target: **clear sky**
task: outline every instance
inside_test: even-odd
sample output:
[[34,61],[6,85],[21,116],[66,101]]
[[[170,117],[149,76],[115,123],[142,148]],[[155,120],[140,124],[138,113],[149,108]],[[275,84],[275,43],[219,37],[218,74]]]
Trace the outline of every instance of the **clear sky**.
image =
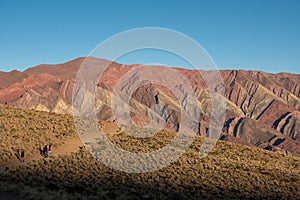
[[[115,34],[129,29],[141,27],[161,27],[173,29],[183,33],[193,38],[205,48],[220,69],[250,69],[276,73],[282,71],[294,73],[300,73],[300,0],[123,0],[73,1],[69,0],[33,1],[0,0],[0,71],[8,71],[15,69],[23,70],[41,63],[61,63],[79,57],[88,55],[91,50],[102,41]],[[119,60],[126,63],[162,63],[167,65],[178,66],[184,65],[177,59],[161,55],[157,61],[149,51]]]

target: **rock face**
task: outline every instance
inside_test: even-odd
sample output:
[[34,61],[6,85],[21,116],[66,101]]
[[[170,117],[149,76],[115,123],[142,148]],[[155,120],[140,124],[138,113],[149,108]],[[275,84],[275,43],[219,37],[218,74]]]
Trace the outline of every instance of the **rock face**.
[[[165,127],[177,131],[180,126],[182,108],[187,112],[193,112],[193,107],[189,104],[184,102],[187,92],[183,85],[178,81],[178,76],[168,73],[168,67],[160,66],[151,66],[152,69],[158,69],[147,73],[146,69],[139,73],[135,73],[131,76],[125,75],[143,65],[123,65],[105,60],[90,57],[76,59],[66,63],[55,65],[41,65],[28,69],[24,72],[14,71],[6,73],[0,71],[0,103],[39,110],[61,113],[72,113],[72,97],[76,75],[82,63],[94,69],[101,69],[109,65],[96,85],[96,100],[97,117],[102,120],[115,120],[116,116],[112,109],[113,92],[118,87],[125,93],[131,94],[128,103],[130,117],[136,124],[147,125],[151,121],[163,122]],[[220,74],[225,88],[224,94],[218,97],[224,99],[227,104],[226,120],[222,132],[221,139],[246,145],[258,147],[274,151],[281,151],[300,156],[300,75],[283,73],[271,74],[258,71],[228,70],[221,70]],[[198,71],[172,68],[172,70],[186,78],[194,91],[200,111],[199,122],[189,127],[197,134],[205,136],[209,130],[211,107],[210,94],[203,77],[209,77],[212,71]],[[176,88],[170,89],[164,85],[148,82],[143,84],[136,88],[131,86],[144,76],[160,79],[171,84],[173,80]],[[210,81],[213,88],[209,88],[222,94],[218,83],[214,83],[213,77]],[[123,107],[124,99],[115,105]],[[86,77],[92,77],[97,75],[86,73]],[[184,98],[182,102],[176,94]]]

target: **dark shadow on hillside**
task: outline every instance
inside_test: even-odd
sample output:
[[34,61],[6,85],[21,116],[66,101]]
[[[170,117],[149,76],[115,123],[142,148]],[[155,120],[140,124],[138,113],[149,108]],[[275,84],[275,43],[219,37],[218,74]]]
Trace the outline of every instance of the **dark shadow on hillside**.
[[19,197],[16,195],[11,193],[5,192],[0,191],[0,200],[23,200],[23,198]]
[[[166,178],[164,179],[155,180],[155,175],[153,180],[145,180],[148,182],[152,182],[152,185],[135,183],[142,177],[137,174],[127,174],[111,170],[112,173],[116,173],[117,175],[106,173],[101,176],[89,179],[83,177],[79,175],[75,175],[73,180],[63,177],[52,177],[47,175],[30,173],[28,174],[19,172],[10,176],[1,175],[2,190],[9,191],[21,195],[27,194],[26,199],[43,199],[49,197],[65,199],[80,199],[84,198],[89,199],[122,199],[126,198],[131,199],[168,199],[172,200],[191,199],[286,199],[299,199],[297,192],[293,195],[286,196],[283,194],[277,193],[272,190],[270,190],[258,195],[246,190],[243,188],[239,188],[236,190],[231,190],[225,187],[220,187],[213,184],[209,185],[201,183],[200,179],[198,185],[194,187],[192,185],[188,188],[186,184],[176,184],[171,180]],[[11,195],[13,199],[20,200],[15,195]],[[10,193],[5,193],[5,197],[9,197]],[[15,190],[12,188],[18,188]]]

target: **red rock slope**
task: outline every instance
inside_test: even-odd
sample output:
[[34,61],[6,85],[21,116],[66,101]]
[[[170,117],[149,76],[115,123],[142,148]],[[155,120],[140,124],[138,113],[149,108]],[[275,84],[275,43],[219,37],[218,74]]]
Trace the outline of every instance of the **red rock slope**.
[[[227,108],[226,120],[223,127],[221,139],[225,140],[275,151],[284,151],[300,157],[300,75],[283,73],[271,74],[258,71],[228,70],[221,70],[220,73],[224,83]],[[26,108],[63,113],[72,113],[72,97],[73,87],[77,71],[84,60],[92,67],[102,67],[107,65],[110,61],[89,57],[89,59],[79,58],[62,64],[52,65],[41,65],[28,69],[23,72],[16,71],[0,73],[0,103]],[[164,87],[150,83],[138,88],[133,94],[130,103],[130,107],[132,119],[142,124],[148,121],[147,109],[159,102],[159,106],[155,111],[158,118],[165,121],[167,128],[175,130],[180,126],[180,112],[182,108],[171,91]],[[113,120],[110,104],[112,91],[120,79],[125,73],[140,65],[123,65],[113,62],[101,78],[98,84],[96,106],[99,118],[103,120]],[[184,75],[189,81],[196,93],[201,112],[200,123],[191,128],[198,134],[205,135],[208,129],[210,110],[209,92],[200,74],[209,74],[209,70],[198,73],[192,70],[176,69],[176,71]],[[130,89],[130,82],[134,81],[133,77],[129,77],[122,87]],[[165,67],[157,66],[159,73],[163,73]],[[187,106],[182,109],[188,110],[192,109]],[[135,79],[143,75],[136,74]],[[216,91],[218,85],[214,85]],[[176,76],[172,77],[176,81]]]

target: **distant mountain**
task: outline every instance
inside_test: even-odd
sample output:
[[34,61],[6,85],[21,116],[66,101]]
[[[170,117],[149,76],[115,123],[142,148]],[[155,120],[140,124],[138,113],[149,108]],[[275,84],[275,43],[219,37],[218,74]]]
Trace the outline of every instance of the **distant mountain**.
[[[224,125],[220,139],[246,145],[259,147],[269,150],[286,152],[300,157],[300,74],[289,74],[285,73],[273,74],[257,71],[231,70],[220,70],[225,89],[225,97],[219,96],[227,102],[226,121]],[[80,66],[84,62],[91,66],[97,67],[106,66],[110,61],[89,57],[88,59],[80,58],[62,64],[52,65],[40,65],[28,69],[23,72],[16,71],[0,73],[0,103],[25,108],[62,113],[72,113],[72,95],[76,74]],[[171,91],[161,86],[149,83],[136,89],[129,104],[131,118],[138,123],[143,124],[149,121],[147,110],[155,104],[160,104],[155,110],[155,116],[166,122],[166,127],[175,131],[180,125],[181,109],[189,110],[189,104],[182,108]],[[110,104],[113,90],[120,79],[126,72],[140,65],[124,65],[113,62],[105,72],[97,85],[97,92],[96,107],[99,120],[113,120],[113,115]],[[179,69],[174,69],[188,79],[193,88],[198,99],[198,104],[201,110],[200,123],[192,127],[195,133],[205,136],[209,127],[211,110],[208,90],[203,80],[195,70]],[[129,89],[132,82],[142,74],[137,74],[133,77],[129,77],[120,87]],[[167,67],[161,66],[155,66],[161,74],[150,74],[156,76],[163,74]],[[211,71],[199,71],[205,75]],[[218,85],[215,85],[215,90],[218,91]],[[176,80],[175,76],[169,78]],[[163,75],[170,76],[168,73]]]

